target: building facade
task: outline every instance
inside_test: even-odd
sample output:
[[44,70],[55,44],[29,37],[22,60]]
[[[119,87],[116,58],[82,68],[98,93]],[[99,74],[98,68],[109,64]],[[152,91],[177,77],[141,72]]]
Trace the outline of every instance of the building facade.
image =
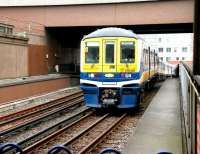
[[192,53],[193,49],[193,34],[189,33],[184,33],[180,34],[151,34],[139,35],[148,42],[155,50],[159,57],[161,61],[170,63],[175,64],[179,63],[179,61],[184,61],[191,62],[193,57]]

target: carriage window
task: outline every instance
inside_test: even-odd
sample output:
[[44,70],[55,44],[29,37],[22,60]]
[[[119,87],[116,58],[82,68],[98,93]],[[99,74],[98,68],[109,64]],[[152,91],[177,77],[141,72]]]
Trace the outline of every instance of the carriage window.
[[105,56],[105,62],[108,63],[114,63],[114,42],[106,42],[105,47],[105,53],[106,51]]
[[86,45],[85,58],[85,62],[88,63],[99,63],[99,43],[97,42],[88,42]]
[[135,46],[134,42],[121,42],[121,57],[120,62],[123,63],[134,63],[135,57]]

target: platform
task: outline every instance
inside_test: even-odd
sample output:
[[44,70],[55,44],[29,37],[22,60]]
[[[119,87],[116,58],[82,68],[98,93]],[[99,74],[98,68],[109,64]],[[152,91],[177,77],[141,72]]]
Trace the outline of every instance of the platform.
[[47,93],[64,88],[73,86],[77,86],[79,83],[79,77],[69,76],[71,75],[53,74],[48,74],[46,75],[32,76],[13,79],[8,79],[0,80],[0,105],[2,105],[14,102],[22,99],[26,99],[30,97],[39,95]]
[[8,102],[4,104],[1,104],[0,102],[0,117],[6,114],[7,114],[18,111],[20,110],[29,108],[35,106],[43,104],[49,102],[49,101],[64,97],[65,96],[69,94],[67,93],[72,93],[73,91],[77,91],[79,90],[79,86],[75,86],[77,87],[70,87],[57,90],[43,94],[34,96],[28,98],[17,100],[16,100],[13,102]]
[[68,75],[56,74],[47,74],[45,75],[39,75],[35,76],[23,77],[11,79],[1,79],[0,82],[0,87],[4,87],[8,86],[17,85],[29,83],[35,82],[44,81],[55,79],[57,79],[69,77]]
[[164,83],[152,101],[141,119],[138,123],[135,133],[130,138],[127,145],[124,149],[123,154],[156,154],[164,151],[171,152],[174,154],[182,154],[182,137],[180,111],[179,88],[179,83],[177,79],[167,79]]

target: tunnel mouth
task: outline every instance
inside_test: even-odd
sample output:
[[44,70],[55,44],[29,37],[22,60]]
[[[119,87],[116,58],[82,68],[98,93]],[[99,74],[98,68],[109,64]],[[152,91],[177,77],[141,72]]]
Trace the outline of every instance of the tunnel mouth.
[[62,74],[68,74],[79,75],[80,73],[80,43],[84,36],[98,29],[104,28],[107,27],[116,27],[123,28],[128,30],[132,30],[134,33],[139,34],[149,34],[170,33],[188,33],[192,31],[192,25],[193,24],[189,23],[180,24],[162,24],[134,25],[111,25],[89,26],[76,26],[66,27],[62,26],[54,27],[45,27],[46,34],[47,38],[47,43],[50,47],[50,53],[48,54],[52,55],[52,62],[53,60],[52,66],[48,67],[52,70]]

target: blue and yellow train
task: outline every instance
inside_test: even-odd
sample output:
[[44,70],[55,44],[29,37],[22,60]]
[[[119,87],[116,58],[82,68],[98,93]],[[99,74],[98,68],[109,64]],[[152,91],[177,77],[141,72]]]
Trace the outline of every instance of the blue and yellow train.
[[120,28],[104,28],[95,31],[85,36],[84,37],[81,42],[81,52],[80,56],[81,61],[80,70],[80,88],[84,91],[84,95],[86,106],[97,108],[112,106],[119,108],[131,108],[136,107],[140,103],[141,93],[145,87],[157,74],[162,69],[159,69],[159,60],[157,55],[144,40],[131,31]]

